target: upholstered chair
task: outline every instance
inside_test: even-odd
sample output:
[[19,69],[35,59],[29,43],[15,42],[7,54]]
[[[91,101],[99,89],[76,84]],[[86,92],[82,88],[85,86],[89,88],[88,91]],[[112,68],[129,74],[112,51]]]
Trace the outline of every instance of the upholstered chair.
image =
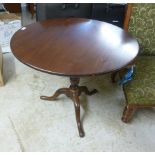
[[[135,62],[136,67],[135,68],[133,79],[130,81],[129,81],[123,85],[123,88],[126,100],[126,103],[122,117],[122,121],[125,122],[127,122],[132,118],[133,114],[137,109],[142,108],[150,108],[155,107],[155,56],[139,56]],[[122,72],[121,72],[120,73],[121,78],[123,74]]]
[[[140,47],[139,55],[133,63],[136,67],[135,68],[134,75],[132,80],[123,85],[123,88],[126,100],[126,104],[122,115],[122,121],[127,123],[128,122],[129,122],[132,117],[134,112],[138,109],[143,108],[150,108],[155,107],[155,18],[154,14],[155,6],[154,4],[142,4],[138,3],[140,4],[132,4],[132,11],[129,25],[129,29],[128,31],[135,37],[136,37],[139,43]],[[121,79],[124,74],[125,70],[119,72]],[[115,77],[116,73],[112,75],[112,80],[115,81]]]

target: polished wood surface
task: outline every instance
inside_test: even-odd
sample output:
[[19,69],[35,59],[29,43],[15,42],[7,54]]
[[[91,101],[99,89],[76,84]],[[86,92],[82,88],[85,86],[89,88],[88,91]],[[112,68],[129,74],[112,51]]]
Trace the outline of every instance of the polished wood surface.
[[102,74],[118,70],[130,63],[136,56],[138,54],[139,46],[136,40],[129,34],[122,29],[116,26],[103,22],[94,20],[78,18],[65,18],[59,19],[49,20],[32,24],[21,29],[15,33],[11,40],[11,48],[14,55],[23,63],[31,67],[41,71],[53,74],[68,76],[82,76],[95,75]]

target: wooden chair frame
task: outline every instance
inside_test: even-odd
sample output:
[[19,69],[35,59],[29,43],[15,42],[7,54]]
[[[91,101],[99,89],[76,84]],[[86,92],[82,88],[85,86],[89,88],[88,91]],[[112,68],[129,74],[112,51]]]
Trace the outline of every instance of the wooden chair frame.
[[126,7],[125,16],[123,25],[123,29],[126,31],[128,31],[130,19],[132,10],[132,6],[131,3],[128,3]]

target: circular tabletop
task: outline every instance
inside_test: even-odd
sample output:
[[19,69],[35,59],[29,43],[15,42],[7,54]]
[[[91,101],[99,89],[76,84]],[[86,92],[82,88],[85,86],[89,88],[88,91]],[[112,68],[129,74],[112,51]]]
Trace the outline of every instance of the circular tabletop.
[[22,28],[16,32],[13,36],[11,40],[11,48],[13,53],[18,60],[27,65],[38,70],[49,73],[58,75],[71,76],[80,76],[97,75],[119,70],[127,65],[132,62],[137,55],[139,50],[139,46],[137,40],[131,36],[131,35],[120,28],[111,24],[95,20],[86,19],[80,18],[62,18],[58,19],[48,20],[41,22],[37,22]]

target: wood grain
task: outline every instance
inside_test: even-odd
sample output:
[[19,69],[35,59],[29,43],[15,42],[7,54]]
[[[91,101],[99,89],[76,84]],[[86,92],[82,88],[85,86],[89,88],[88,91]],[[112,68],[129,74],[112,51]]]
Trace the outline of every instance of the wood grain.
[[41,71],[53,74],[68,76],[85,76],[102,74],[112,72],[118,70],[127,65],[137,56],[139,48],[137,41],[129,34],[122,29],[116,26],[101,21],[78,18],[61,18],[63,19],[46,20],[48,21],[38,22],[27,26],[25,30],[21,29],[15,33],[11,40],[11,48],[15,56],[23,63],[31,67]]

